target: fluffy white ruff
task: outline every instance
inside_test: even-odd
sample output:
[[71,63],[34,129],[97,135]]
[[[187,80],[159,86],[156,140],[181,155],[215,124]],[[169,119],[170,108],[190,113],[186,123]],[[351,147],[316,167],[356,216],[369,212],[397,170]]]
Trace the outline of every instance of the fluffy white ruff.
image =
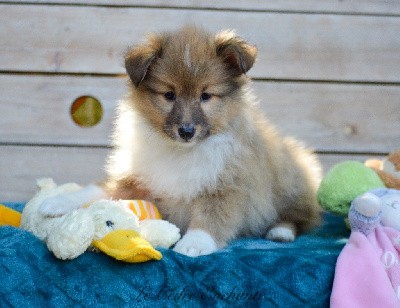
[[292,229],[285,227],[281,226],[277,226],[270,229],[267,234],[266,238],[270,240],[282,242],[291,242],[295,240],[295,235]]
[[[138,177],[139,181],[149,188],[157,195],[166,195],[173,198],[189,201],[206,189],[214,189],[217,185],[221,174],[227,163],[232,164],[237,153],[241,152],[240,145],[232,133],[216,134],[194,144],[179,144],[156,131],[143,119],[139,119],[132,110],[121,108],[124,110],[120,114],[119,128],[117,132],[119,141],[117,146],[119,150],[114,153],[110,160],[109,172],[116,177],[122,177],[127,174],[133,174]],[[126,129],[131,127],[130,132]],[[133,127],[131,122],[135,123]]]
[[198,229],[194,229],[192,230],[188,230],[186,234],[182,238],[174,247],[174,251],[191,257],[195,257],[203,255],[211,254],[218,249],[217,245],[213,238],[206,232],[202,230]]
[[44,200],[39,208],[39,212],[47,216],[58,216],[66,214],[76,209],[78,209],[91,202],[107,197],[105,192],[99,187],[95,185],[89,185],[81,190],[74,192],[65,193],[50,197]]
[[[147,187],[151,187],[153,191],[157,192],[163,195],[167,194],[173,197],[180,197],[187,200],[191,199],[207,188],[212,189],[216,187],[218,182],[219,176],[225,167],[228,159],[234,151],[233,138],[230,134],[211,136],[211,137],[189,148],[182,147],[178,148],[174,147],[172,148],[163,141],[158,143],[157,152],[153,147],[145,146],[142,150],[141,157],[146,157],[148,162],[141,162],[140,159],[135,163],[134,168],[142,181],[145,182]],[[150,141],[148,145],[153,144]]]

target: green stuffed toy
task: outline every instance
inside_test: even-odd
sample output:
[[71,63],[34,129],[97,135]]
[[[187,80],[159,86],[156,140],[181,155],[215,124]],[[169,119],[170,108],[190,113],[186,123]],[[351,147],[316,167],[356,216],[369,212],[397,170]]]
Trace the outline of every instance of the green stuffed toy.
[[375,172],[361,163],[356,161],[346,161],[336,165],[326,174],[321,183],[317,193],[318,202],[326,210],[335,214],[347,217],[350,207],[351,202],[358,196],[372,189],[385,187],[383,182]]

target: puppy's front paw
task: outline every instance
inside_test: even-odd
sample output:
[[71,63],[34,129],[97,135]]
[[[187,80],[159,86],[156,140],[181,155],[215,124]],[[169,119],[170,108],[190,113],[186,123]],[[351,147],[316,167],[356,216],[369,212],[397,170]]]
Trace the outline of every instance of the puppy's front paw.
[[180,238],[180,230],[176,226],[172,224],[167,221],[158,219],[146,219],[140,222],[140,235],[150,243],[154,247],[161,247],[167,249],[177,242]]
[[43,201],[38,210],[42,215],[49,216],[59,216],[64,215],[70,212],[83,206],[80,201],[75,199],[73,195],[74,194],[70,193],[66,194],[62,194],[47,198]]
[[273,241],[280,242],[290,242],[294,241],[296,236],[295,235],[294,231],[290,228],[282,226],[275,226],[268,231],[266,238]]
[[218,249],[217,245],[213,238],[206,232],[199,229],[189,230],[175,246],[173,250],[176,252],[192,257],[197,257],[197,256],[210,254]]

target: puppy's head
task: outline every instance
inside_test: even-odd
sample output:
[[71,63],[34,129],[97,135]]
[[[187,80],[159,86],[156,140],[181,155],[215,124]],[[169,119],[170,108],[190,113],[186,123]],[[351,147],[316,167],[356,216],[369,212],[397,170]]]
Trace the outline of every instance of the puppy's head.
[[232,120],[241,110],[243,102],[241,87],[248,81],[245,73],[253,66],[256,55],[256,48],[239,38],[231,31],[224,31],[215,36],[194,27],[186,27],[176,32],[150,36],[145,43],[133,48],[126,54],[125,61],[126,70],[133,85],[133,98],[132,102],[141,115],[147,118],[155,129],[175,141],[187,144],[194,144],[212,134],[224,131]]

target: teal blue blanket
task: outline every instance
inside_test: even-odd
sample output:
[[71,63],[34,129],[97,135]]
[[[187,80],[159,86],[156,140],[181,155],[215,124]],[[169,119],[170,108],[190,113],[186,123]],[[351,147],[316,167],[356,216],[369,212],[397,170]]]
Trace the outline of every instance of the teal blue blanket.
[[[73,307],[77,306],[94,307],[148,307],[156,305],[167,306],[214,306],[225,307],[246,305],[269,307],[328,307],[336,260],[344,245],[343,239],[349,235],[341,218],[326,213],[323,226],[309,234],[301,236],[293,243],[275,243],[260,239],[243,239],[234,241],[225,249],[211,255],[195,258],[186,257],[169,250],[161,250],[164,259],[140,264],[129,264],[117,261],[101,253],[87,252],[76,259],[69,261],[57,260],[42,242],[26,231],[11,227],[0,227],[0,307]],[[15,209],[22,210],[23,204],[7,204]]]

